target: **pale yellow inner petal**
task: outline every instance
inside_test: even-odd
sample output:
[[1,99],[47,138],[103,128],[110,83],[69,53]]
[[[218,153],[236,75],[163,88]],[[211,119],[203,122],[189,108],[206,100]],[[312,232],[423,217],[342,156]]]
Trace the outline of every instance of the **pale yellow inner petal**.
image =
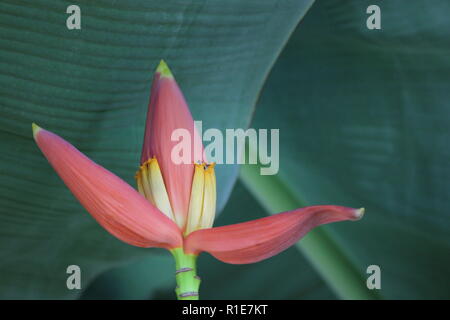
[[199,228],[199,222],[202,214],[203,202],[204,187],[205,181],[205,173],[204,166],[196,163],[190,197],[188,217],[185,234],[188,234],[195,230]]
[[216,181],[214,169],[214,164],[208,165],[204,163],[195,165],[195,169],[191,193],[188,217],[186,228],[184,234],[186,235],[196,230],[206,228],[212,227],[215,216],[216,204]]
[[213,166],[209,166],[205,171],[204,193],[203,198],[203,207],[202,214],[199,226],[200,229],[207,228],[211,228],[213,224],[215,216],[216,206],[216,182],[214,170]]
[[164,182],[160,169],[159,165],[155,157],[150,160],[148,173],[152,195],[156,205],[162,212],[175,221],[173,213]]
[[175,221],[173,213],[159,165],[156,158],[152,158],[139,167],[140,168],[135,177],[137,181],[138,191],[148,200],[167,216]]
[[[145,163],[140,167],[140,171],[137,174],[138,178],[137,180],[138,186],[138,190],[154,205],[155,205],[154,199],[153,198],[151,189],[150,184],[148,178],[148,170],[147,163]],[[142,189],[143,192],[140,191]]]
[[145,197],[146,197],[146,196],[142,183],[142,177],[141,179],[140,171],[138,171],[135,176],[136,181],[139,193]]

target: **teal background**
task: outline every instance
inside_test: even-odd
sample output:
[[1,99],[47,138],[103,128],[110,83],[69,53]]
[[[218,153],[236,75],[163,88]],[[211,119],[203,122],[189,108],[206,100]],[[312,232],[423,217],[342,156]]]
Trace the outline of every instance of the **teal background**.
[[[261,198],[261,186],[272,186],[304,205],[333,204],[367,208],[364,219],[354,223],[340,223],[322,228],[352,265],[352,271],[365,280],[367,265],[378,264],[382,271],[382,288],[372,297],[387,299],[450,299],[450,237],[449,200],[450,170],[450,109],[449,2],[445,0],[426,1],[304,0],[278,2],[273,0],[191,1],[58,1],[42,0],[28,1],[2,0],[0,8],[0,299],[173,299],[174,280],[172,259],[164,250],[135,248],[119,242],[94,222],[61,182],[32,140],[31,121],[62,136],[94,160],[132,184],[140,153],[151,78],[159,59],[166,59],[186,96],[195,119],[203,121],[204,128],[280,128],[280,173],[274,177],[260,177],[261,181],[248,181],[244,167],[240,179],[237,166],[217,165],[220,214],[215,225],[236,223],[276,213],[267,208],[289,209],[288,205]],[[223,264],[207,254],[200,255],[201,299],[336,299],[343,298],[317,270],[317,261],[308,260],[296,245],[279,255],[257,264],[239,266]],[[77,263],[82,269],[82,291],[66,290],[66,266]],[[66,7],[78,3],[82,13],[82,29],[70,31],[65,27]],[[366,29],[366,8],[373,3],[381,7],[382,30]]]

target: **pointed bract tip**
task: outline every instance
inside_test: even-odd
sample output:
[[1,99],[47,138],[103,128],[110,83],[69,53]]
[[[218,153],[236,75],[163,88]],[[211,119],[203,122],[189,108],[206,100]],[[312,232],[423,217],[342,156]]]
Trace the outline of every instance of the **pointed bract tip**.
[[161,77],[173,78],[173,75],[170,70],[168,66],[164,60],[161,60],[156,70],[156,72],[160,74],[160,78]]
[[36,136],[38,133],[42,128],[37,125],[38,124],[32,123],[33,138],[36,139]]
[[365,208],[360,208],[355,210],[355,215],[356,219],[354,220],[358,220],[362,219],[362,216],[363,218],[365,212]]

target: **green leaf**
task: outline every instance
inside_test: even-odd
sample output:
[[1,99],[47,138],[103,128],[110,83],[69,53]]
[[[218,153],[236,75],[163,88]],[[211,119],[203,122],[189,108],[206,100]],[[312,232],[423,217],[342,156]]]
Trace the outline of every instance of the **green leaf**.
[[[450,225],[448,217],[450,180],[450,157],[449,148],[450,106],[447,98],[450,87],[450,61],[448,41],[450,25],[448,18],[450,3],[444,0],[428,4],[422,1],[408,1],[407,5],[400,1],[318,1],[308,13],[293,35],[274,68],[263,91],[253,124],[257,128],[280,128],[280,171],[278,177],[291,193],[308,205],[332,204],[366,208],[365,218],[355,223],[331,224],[327,230],[355,264],[360,273],[365,274],[368,266],[374,264],[381,267],[381,295],[385,298],[409,299],[428,298],[449,298]],[[368,30],[366,26],[366,8],[371,4],[377,4],[381,7],[382,30]]]
[[[1,144],[0,171],[2,178],[0,197],[0,275],[0,298],[74,298],[78,292],[66,290],[66,267],[74,263],[81,267],[83,288],[99,272],[125,261],[146,255],[153,251],[130,247],[113,238],[94,222],[68,191],[35,145],[31,132],[32,121],[69,141],[95,161],[132,184],[140,152],[152,73],[160,59],[164,59],[170,66],[189,102],[195,119],[202,120],[204,128],[215,127],[220,129],[246,127],[249,123],[256,99],[268,72],[295,26],[311,4],[312,0],[276,2],[272,0],[187,2],[181,1],[115,1],[111,0],[77,1],[81,9],[81,30],[67,30],[66,25],[66,8],[73,2],[41,0],[25,2],[6,0],[0,3],[0,137]],[[237,166],[218,166],[219,208],[225,204],[237,175]]]
[[103,273],[92,281],[79,298],[86,300],[144,300],[154,298],[153,295],[159,292],[167,292],[167,299],[175,299],[175,279],[174,275],[175,269],[175,265],[174,260],[171,254],[162,250],[158,250],[159,255],[155,254],[146,256],[136,261],[114,268]]

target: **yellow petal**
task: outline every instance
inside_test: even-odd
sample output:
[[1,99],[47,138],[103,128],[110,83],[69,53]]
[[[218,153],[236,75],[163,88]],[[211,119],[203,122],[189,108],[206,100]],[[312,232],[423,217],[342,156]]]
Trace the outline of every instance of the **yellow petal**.
[[155,203],[152,194],[150,183],[148,177],[148,162],[145,162],[140,168],[138,179],[138,191],[139,189],[139,181],[140,179],[142,189],[146,198],[154,205]]
[[203,229],[204,228],[211,228],[213,224],[215,216],[216,206],[216,181],[214,169],[214,163],[205,170],[204,174],[205,176],[203,202],[203,207],[201,219],[200,223],[199,228]]
[[175,221],[175,220],[169,199],[161,172],[158,162],[156,158],[152,158],[149,162],[148,166],[149,170],[148,174],[152,196],[155,203],[159,210],[163,212],[168,217]]
[[196,164],[194,174],[192,186],[191,191],[189,207],[188,215],[188,219],[185,232],[186,235],[194,231],[199,228],[199,224],[202,213],[205,175],[204,164]]
[[141,174],[140,171],[138,171],[135,176],[136,181],[139,193],[145,197],[146,197],[145,191],[143,187]]

